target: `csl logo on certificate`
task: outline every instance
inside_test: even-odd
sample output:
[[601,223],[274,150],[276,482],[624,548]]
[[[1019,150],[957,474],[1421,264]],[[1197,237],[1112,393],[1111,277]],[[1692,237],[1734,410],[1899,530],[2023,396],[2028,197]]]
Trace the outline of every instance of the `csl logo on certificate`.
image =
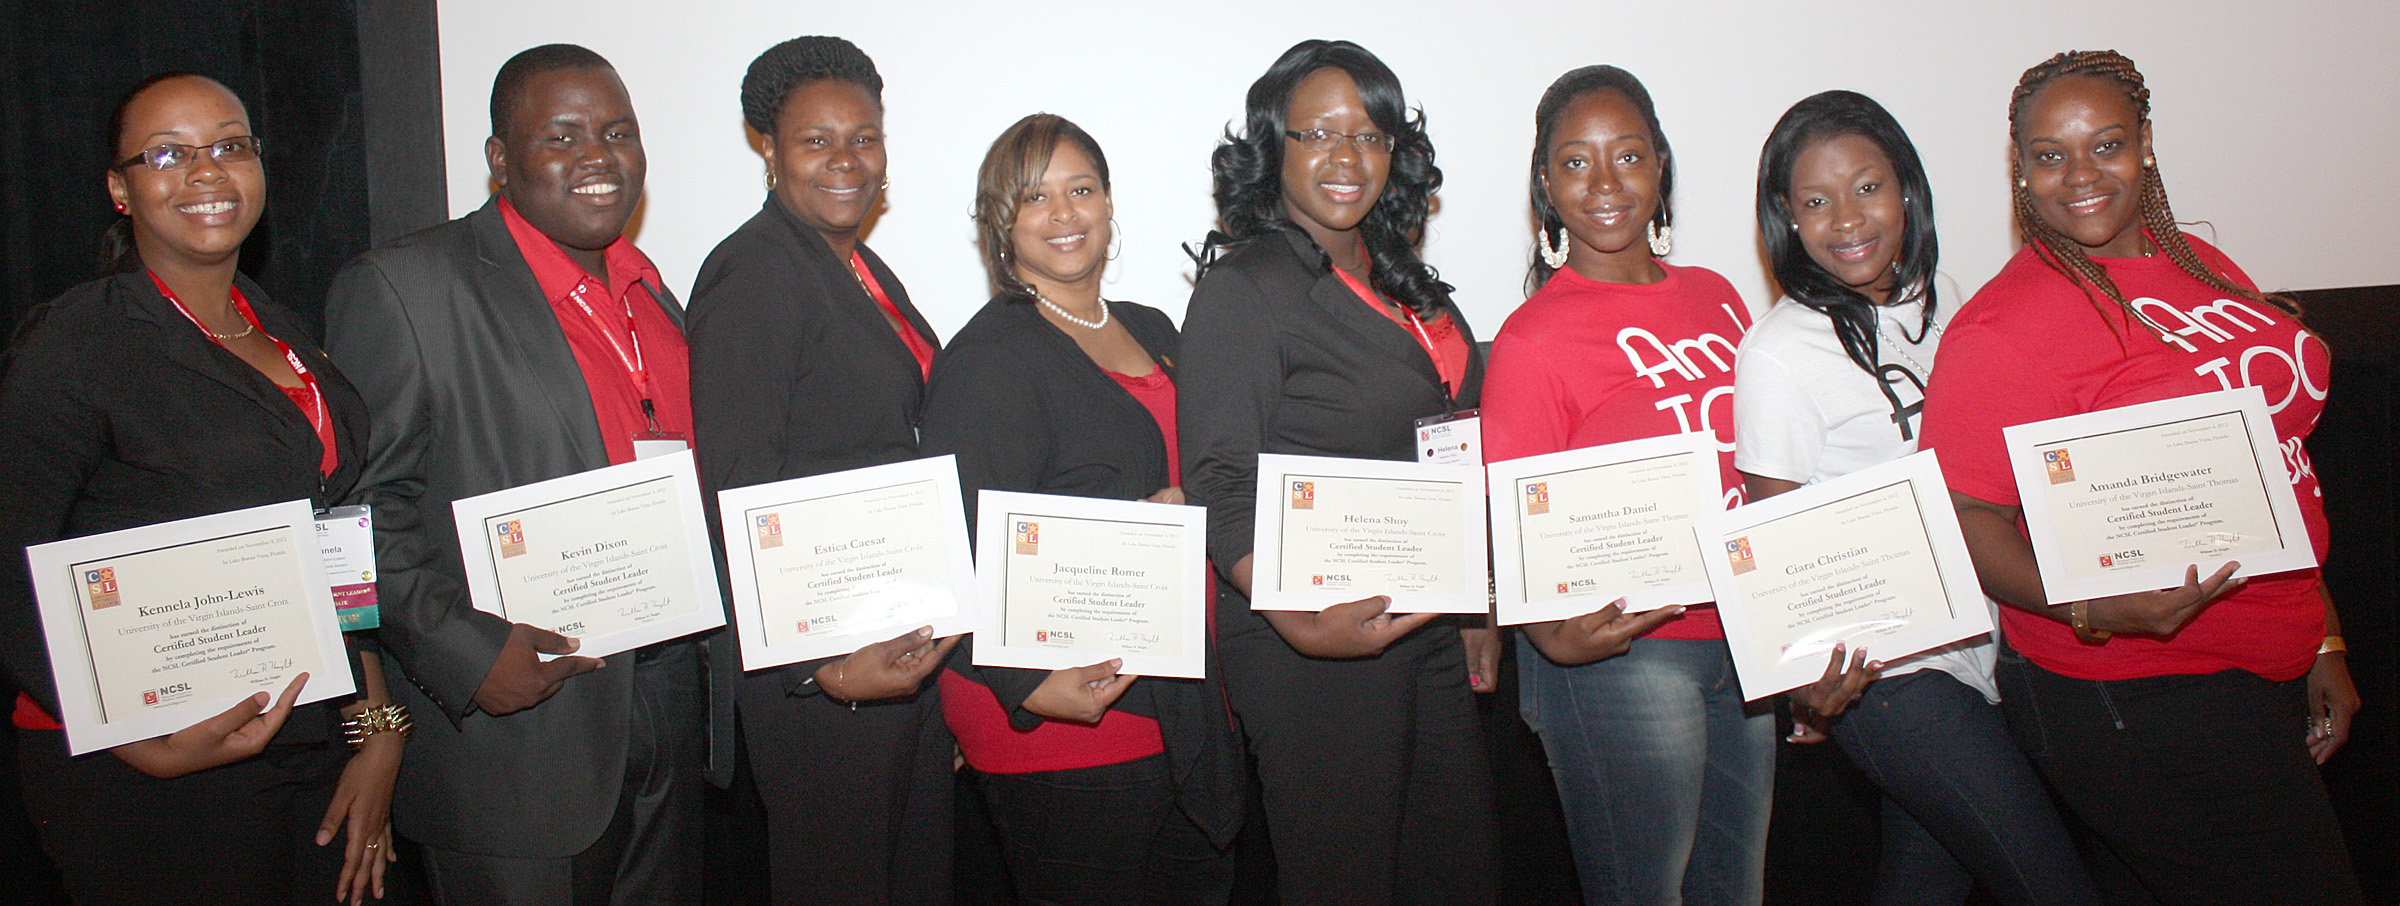
[[1757,568],[1747,536],[1726,541],[1726,548],[1731,570],[1737,576],[1753,571]]
[[512,520],[498,523],[495,527],[495,535],[500,544],[501,559],[508,559],[521,556],[527,553],[521,520]]
[[1290,507],[1296,510],[1313,510],[1315,495],[1314,481],[1305,481],[1295,480],[1291,484]]
[[759,549],[775,549],[783,546],[782,532],[779,514],[767,514],[756,517],[757,545]]
[[121,603],[114,567],[102,567],[86,571],[85,578],[91,609],[95,611],[115,607]]
[[1524,502],[1526,515],[1543,515],[1550,513],[1550,499],[1547,482],[1532,482],[1524,487]]
[[2054,485],[2069,483],[2075,480],[2074,470],[2066,449],[2044,451],[2043,456],[2049,482]]
[[1014,525],[1015,553],[1022,555],[1038,555],[1039,533],[1039,523],[1032,520],[1019,520]]

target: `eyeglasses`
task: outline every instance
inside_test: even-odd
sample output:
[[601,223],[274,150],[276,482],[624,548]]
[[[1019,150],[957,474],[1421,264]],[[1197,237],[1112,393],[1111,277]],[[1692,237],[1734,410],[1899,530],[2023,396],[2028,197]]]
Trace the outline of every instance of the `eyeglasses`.
[[151,170],[160,171],[185,169],[195,163],[203,151],[219,164],[256,160],[262,149],[261,139],[246,135],[227,138],[205,146],[170,143],[151,146],[115,165],[117,169],[141,165]]
[[1285,130],[1286,136],[1312,151],[1321,152],[1333,151],[1341,142],[1347,140],[1363,151],[1389,153],[1394,149],[1396,138],[1391,134],[1379,132],[1365,132],[1353,134],[1318,128],[1306,130]]

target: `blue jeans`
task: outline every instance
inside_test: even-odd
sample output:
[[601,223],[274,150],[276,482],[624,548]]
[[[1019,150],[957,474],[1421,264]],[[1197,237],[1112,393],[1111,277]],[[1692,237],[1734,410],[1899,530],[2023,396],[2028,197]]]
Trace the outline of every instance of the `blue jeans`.
[[1877,681],[1832,727],[1832,734],[1854,764],[1882,789],[1882,853],[1872,901],[1877,906],[1960,906],[1977,882],[1997,901],[2008,906],[2097,906],[2100,899],[2044,786],[2011,737],[2002,710],[1947,673],[1929,669]]
[[1774,773],[1774,724],[1771,710],[1746,708],[1723,640],[1636,640],[1625,655],[1583,666],[1560,667],[1523,639],[1519,642],[1523,716],[1543,739],[1562,802],[1587,904],[1759,904],[1763,895],[1764,857]]

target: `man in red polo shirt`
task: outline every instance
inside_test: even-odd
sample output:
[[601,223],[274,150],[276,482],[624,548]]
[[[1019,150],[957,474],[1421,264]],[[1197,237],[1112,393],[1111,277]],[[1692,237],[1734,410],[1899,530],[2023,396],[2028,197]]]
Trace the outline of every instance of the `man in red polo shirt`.
[[498,195],[471,215],[368,253],[344,268],[328,296],[328,348],[376,412],[362,492],[375,510],[384,642],[407,673],[393,693],[419,717],[393,805],[395,828],[424,846],[428,877],[445,903],[698,903],[701,776],[713,748],[709,688],[702,642],[685,638],[606,659],[577,657],[571,639],[473,609],[466,589],[450,505],[458,499],[678,449],[692,429],[681,309],[649,260],[621,235],[642,193],[646,164],[631,101],[612,66],[587,48],[552,44],[522,52],[503,66],[495,82],[487,158]]

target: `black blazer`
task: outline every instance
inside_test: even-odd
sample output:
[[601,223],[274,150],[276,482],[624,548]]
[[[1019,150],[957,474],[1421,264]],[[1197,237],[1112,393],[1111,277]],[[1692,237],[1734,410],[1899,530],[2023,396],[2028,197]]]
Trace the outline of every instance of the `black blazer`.
[[[566,337],[493,201],[467,216],[412,235],[354,259],[337,274],[327,297],[328,348],[362,390],[375,411],[375,438],[360,493],[375,509],[382,639],[412,682],[394,685],[394,694],[418,716],[393,808],[402,832],[438,848],[523,858],[558,858],[581,852],[610,824],[622,789],[635,674],[629,657],[568,681],[560,692],[533,708],[496,718],[474,710],[472,698],[510,631],[510,622],[471,606],[451,504],[454,500],[610,465],[586,384]],[[709,695],[711,773],[722,777],[731,762],[730,686],[720,677]],[[681,307],[664,287],[649,287],[670,319],[682,323]]]
[[[918,363],[849,268],[812,228],[803,225],[770,196],[760,211],[711,250],[696,281],[687,329],[699,478],[712,509],[717,491],[917,458],[917,425],[925,381]],[[876,253],[860,244],[859,253],[909,325],[937,348],[939,339]],[[818,686],[805,682],[829,658],[778,667],[792,695],[817,694]]]
[[[159,293],[146,273],[139,269],[79,285],[30,313],[0,373],[0,422],[8,436],[0,451],[0,546],[15,562],[0,569],[0,654],[13,680],[53,715],[60,708],[22,550],[32,544],[299,499],[321,508],[348,500],[366,458],[369,416],[359,393],[325,356],[300,322],[245,277],[236,279],[267,333],[286,342],[316,376],[333,424],[339,463],[330,477],[318,473],[322,447],[305,416],[269,378],[203,335]],[[333,702],[307,706],[288,721],[279,742],[329,739]]]
[[1312,241],[1296,230],[1256,236],[1228,252],[1201,273],[1185,317],[1179,411],[1186,497],[1209,508],[1210,554],[1226,570],[1252,551],[1258,456],[1261,452],[1414,461],[1414,419],[1477,406],[1485,366],[1472,333],[1455,303],[1444,307],[1470,349],[1469,366],[1454,400],[1416,338],[1367,305],[1334,273]]
[[[1127,500],[1144,498],[1177,482],[1168,469],[1163,435],[1149,411],[1028,302],[1003,296],[992,300],[958,332],[936,360],[926,398],[923,451],[926,456],[956,454],[970,526],[975,516],[977,490],[990,489]],[[1144,677],[1115,706],[1159,721],[1180,805],[1222,845],[1240,828],[1239,748],[1225,704],[1214,664],[1205,680]],[[1044,720],[1021,706],[1049,672],[972,665],[972,637],[953,654],[950,669],[991,689],[1017,728],[1030,731]],[[1110,312],[1171,378],[1176,373],[1177,333],[1165,314],[1134,302],[1110,302]]]

